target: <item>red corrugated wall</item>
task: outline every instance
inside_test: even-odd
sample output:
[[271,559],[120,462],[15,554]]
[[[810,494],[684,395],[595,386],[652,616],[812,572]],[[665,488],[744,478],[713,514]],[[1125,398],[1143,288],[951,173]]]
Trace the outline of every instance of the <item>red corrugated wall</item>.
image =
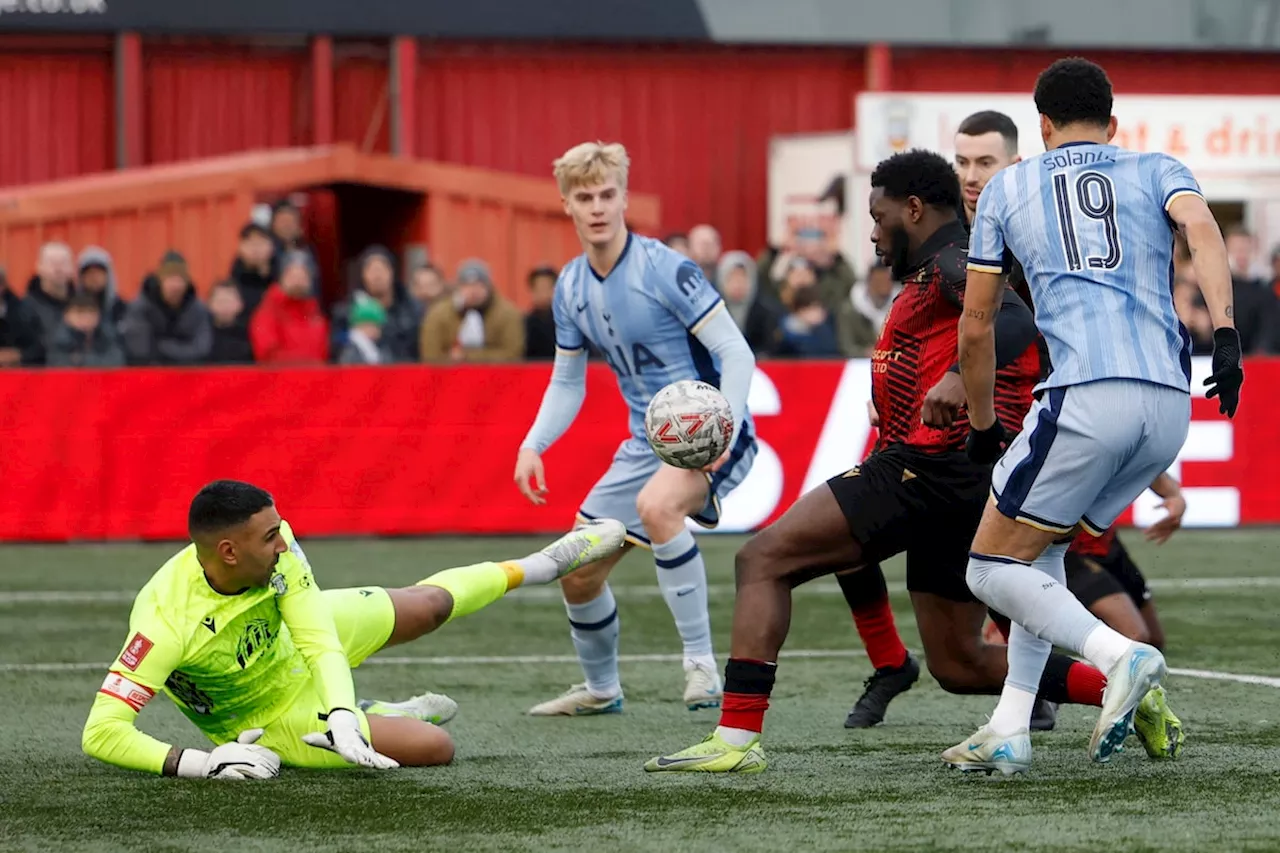
[[632,157],[632,188],[661,195],[664,228],[676,231],[707,220],[721,229],[726,248],[759,248],[765,237],[768,139],[775,134],[848,128],[852,122],[853,93],[863,86],[864,62],[862,50],[656,47],[482,46],[425,44],[419,74],[417,152],[419,156],[537,175],[549,175],[552,160],[575,143],[595,138],[624,141]]
[[[757,248],[764,242],[768,139],[774,134],[844,129],[852,126],[854,94],[864,85],[864,52],[854,49],[690,46],[473,45],[426,42],[421,45],[414,136],[417,156],[545,176],[553,158],[575,142],[594,137],[622,139],[633,153],[633,188],[661,195],[665,230],[684,229],[703,220],[717,224],[727,247]],[[146,39],[143,46],[145,159],[160,162],[262,147],[308,144],[313,140],[307,46],[300,41],[247,44],[228,41]],[[0,36],[0,184],[34,182],[111,168],[115,161],[111,39]],[[1089,52],[1106,65],[1118,89],[1126,92],[1280,94],[1280,63],[1269,55]],[[893,48],[890,84],[897,89],[1027,91],[1056,52]],[[335,137],[381,151],[390,150],[387,43],[351,40],[334,44]]]
[[115,161],[112,44],[110,39],[44,39],[0,37],[0,186],[40,182],[113,168]]
[[335,46],[334,77],[334,128],[336,141],[351,142],[370,152],[385,153],[390,151],[390,128],[391,124],[388,57],[389,51],[386,46],[377,46],[357,44]]
[[[1078,54],[1105,66],[1117,92],[1128,94],[1199,94],[1280,95],[1280,62],[1274,54],[1148,53],[1079,50]],[[1074,52],[1062,51],[953,49],[949,50],[893,48],[892,88],[905,91],[1032,91],[1037,75],[1053,60]]]
[[310,104],[308,94],[308,56],[305,48],[277,48],[239,45],[227,42],[146,42],[143,47],[144,133],[144,157],[147,163],[162,163],[224,154],[253,149],[284,147],[310,143]]

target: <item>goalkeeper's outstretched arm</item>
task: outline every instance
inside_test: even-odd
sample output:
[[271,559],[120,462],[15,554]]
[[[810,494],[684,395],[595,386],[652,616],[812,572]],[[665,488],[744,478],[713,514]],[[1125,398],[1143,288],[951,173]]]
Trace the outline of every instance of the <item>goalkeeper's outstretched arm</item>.
[[176,775],[182,750],[148,735],[136,728],[135,721],[138,711],[119,693],[107,692],[109,684],[115,683],[124,695],[135,694],[149,698],[147,691],[114,671],[108,675],[107,680],[95,699],[82,734],[82,749],[87,755],[114,766],[160,775]]
[[114,662],[95,698],[82,733],[82,749],[87,755],[117,767],[159,775],[198,778],[268,778],[279,774],[280,759],[274,753],[253,743],[262,733],[260,729],[243,733],[236,742],[221,745],[210,751],[181,748],[161,741],[139,730],[135,724],[137,715],[162,687],[172,672],[182,664],[183,644],[165,621],[145,605],[135,607],[131,620],[131,635]]

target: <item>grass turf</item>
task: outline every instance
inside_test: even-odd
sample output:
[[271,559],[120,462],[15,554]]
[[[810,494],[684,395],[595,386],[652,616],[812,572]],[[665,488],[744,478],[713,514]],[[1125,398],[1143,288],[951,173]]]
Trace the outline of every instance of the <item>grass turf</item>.
[[[992,709],[993,698],[946,695],[926,676],[894,704],[884,725],[870,731],[848,732],[840,725],[870,668],[864,657],[784,657],[765,732],[770,770],[755,777],[649,776],[639,769],[645,758],[690,745],[714,726],[715,712],[687,712],[679,700],[683,678],[675,661],[629,660],[621,667],[628,704],[621,716],[570,720],[527,718],[521,712],[580,678],[555,590],[523,591],[420,642],[391,651],[399,662],[366,664],[355,675],[360,695],[398,699],[430,688],[458,699],[462,711],[449,728],[459,746],[455,765],[431,770],[290,772],[271,782],[234,784],[151,778],[96,764],[79,752],[80,729],[103,672],[98,667],[30,670],[30,663],[104,664],[124,641],[130,596],[171,552],[173,545],[10,547],[0,549],[0,835],[0,850],[301,850],[680,850],[929,850],[990,849],[1259,850],[1280,848],[1275,792],[1280,770],[1280,694],[1277,687],[1174,676],[1170,698],[1190,732],[1183,759],[1175,764],[1149,763],[1135,741],[1108,766],[1092,766],[1085,752],[1094,710],[1064,706],[1055,732],[1036,735],[1033,774],[1023,779],[963,778],[942,768],[937,752],[968,735]],[[1280,583],[1272,574],[1280,531],[1184,532],[1162,549],[1147,547],[1134,532],[1123,536],[1155,587],[1173,667],[1280,676],[1275,640]],[[443,567],[526,553],[542,543],[525,540],[304,541],[321,585],[407,584]],[[678,654],[680,647],[645,554],[634,554],[615,573],[624,655]],[[834,583],[820,580],[797,592],[788,650],[856,651],[857,638]],[[732,605],[732,537],[703,537],[718,651],[723,661]],[[197,746],[203,739],[166,700],[158,698],[140,717],[140,727],[173,743]],[[919,644],[897,561],[886,567],[903,636],[916,649]],[[552,658],[541,662],[492,661],[519,654]]]

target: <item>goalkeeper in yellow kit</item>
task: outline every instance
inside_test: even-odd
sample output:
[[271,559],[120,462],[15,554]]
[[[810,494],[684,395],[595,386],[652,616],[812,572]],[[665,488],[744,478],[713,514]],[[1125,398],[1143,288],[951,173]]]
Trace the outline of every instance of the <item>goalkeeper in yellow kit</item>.
[[[264,778],[276,775],[281,765],[306,768],[425,766],[447,763],[453,758],[453,742],[442,729],[419,718],[358,708],[350,670],[380,649],[417,639],[458,617],[477,611],[521,585],[546,583],[620,550],[626,534],[622,523],[607,519],[581,527],[528,558],[444,570],[406,589],[367,587],[320,591],[301,547],[266,491],[241,481],[217,481],[200,490],[191,503],[188,520],[190,544],[164,564],[138,594],[131,613],[129,635],[95,699],[81,739],[85,753],[113,765],[158,774],[191,777]],[[215,745],[212,750],[184,749],[159,741],[134,727],[137,713],[162,690]]]

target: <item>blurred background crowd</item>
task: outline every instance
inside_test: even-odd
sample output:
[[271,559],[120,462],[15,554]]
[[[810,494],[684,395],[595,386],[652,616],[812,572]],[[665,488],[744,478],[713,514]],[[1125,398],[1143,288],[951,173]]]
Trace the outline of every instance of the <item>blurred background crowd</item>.
[[[225,279],[213,283],[202,301],[180,250],[167,250],[141,284],[138,297],[126,303],[119,295],[109,246],[72,247],[58,241],[43,244],[24,297],[16,296],[0,272],[0,366],[85,366],[251,364],[367,364],[474,362],[512,362],[554,358],[555,337],[551,305],[558,269],[544,264],[527,271],[529,308],[523,312],[502,293],[484,259],[469,258],[450,271],[425,263],[407,268],[385,246],[369,245],[351,264],[345,299],[326,305],[299,209],[282,201],[242,227]],[[725,248],[715,226],[701,223],[685,233],[666,234],[664,242],[694,260],[722,295],[729,311],[758,356],[777,358],[867,357],[901,286],[883,265],[858,271],[817,232],[800,231],[791,245],[751,252]],[[1280,245],[1265,255],[1256,238],[1239,226],[1226,232],[1240,330],[1247,354],[1280,353]],[[1191,335],[1194,355],[1212,350],[1212,326],[1189,264],[1181,264],[1175,280],[1174,299],[1179,316]]]

